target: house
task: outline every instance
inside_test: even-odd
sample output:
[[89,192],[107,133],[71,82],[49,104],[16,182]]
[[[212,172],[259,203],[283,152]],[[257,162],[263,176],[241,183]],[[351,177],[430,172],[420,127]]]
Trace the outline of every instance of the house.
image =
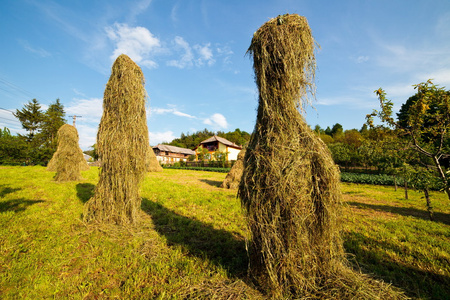
[[198,154],[202,153],[203,149],[207,149],[208,153],[207,155],[207,159],[214,159],[213,153],[218,150],[226,155],[226,161],[237,160],[238,153],[242,150],[242,147],[231,142],[224,138],[214,135],[214,136],[203,141],[195,149],[196,156],[198,159]]
[[157,159],[161,164],[165,164],[167,163],[171,164],[177,162],[183,161],[187,161],[188,157],[195,154],[196,153],[192,150],[188,149],[174,146],[157,144],[159,145],[152,147]]

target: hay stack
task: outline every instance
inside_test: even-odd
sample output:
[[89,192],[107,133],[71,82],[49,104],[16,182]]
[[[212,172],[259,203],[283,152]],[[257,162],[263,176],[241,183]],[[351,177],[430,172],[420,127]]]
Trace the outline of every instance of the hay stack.
[[[58,161],[61,159],[66,159],[61,155],[61,151],[65,148],[64,143],[69,142],[69,139],[76,139],[76,144],[77,152],[76,157],[79,163],[79,167],[81,171],[85,171],[90,169],[89,165],[84,158],[83,153],[78,144],[79,139],[78,134],[76,128],[70,125],[66,124],[59,128],[57,135],[58,143],[57,149],[51,159],[47,165],[47,170],[49,171],[56,172],[57,170]],[[59,138],[60,134],[65,141],[64,141],[60,148]],[[76,145],[72,140],[71,144]],[[60,133],[60,129],[62,132]]]
[[87,165],[86,161],[85,161],[81,150],[78,143],[79,139],[78,133],[75,127],[65,124],[59,128],[57,133],[58,145],[57,150],[54,154],[47,169],[52,168],[57,172],[54,178],[55,181],[74,181],[81,180],[81,168],[83,164]]
[[236,161],[232,168],[230,170],[220,187],[222,188],[231,189],[235,189],[239,187],[239,185],[242,175],[244,167],[244,163],[243,163],[245,155],[245,149],[242,149],[239,153]]
[[[249,272],[263,289],[276,299],[305,297],[341,299],[348,298],[367,299],[392,298],[378,291],[373,292],[356,273],[347,268],[340,233],[340,201],[339,172],[326,145],[312,132],[299,112],[308,101],[307,93],[314,94],[315,44],[306,18],[296,15],[285,15],[269,21],[255,32],[249,50],[253,58],[256,81],[259,91],[259,104],[256,125],[247,149],[244,161],[244,170],[238,193],[245,211],[252,238],[248,246],[250,259]],[[356,288],[350,292],[349,287]]]
[[162,166],[160,165],[152,148],[153,147],[149,147],[146,163],[148,172],[162,172],[163,170]]
[[148,130],[146,120],[145,104],[146,94],[144,87],[144,77],[140,68],[127,55],[120,55],[113,64],[112,71],[104,93],[103,112],[97,136],[97,148],[101,165],[99,181],[96,187],[94,196],[86,203],[84,215],[85,221],[119,224],[130,224],[136,221],[141,202],[139,191],[139,185],[145,174],[146,168],[146,159],[149,147]]

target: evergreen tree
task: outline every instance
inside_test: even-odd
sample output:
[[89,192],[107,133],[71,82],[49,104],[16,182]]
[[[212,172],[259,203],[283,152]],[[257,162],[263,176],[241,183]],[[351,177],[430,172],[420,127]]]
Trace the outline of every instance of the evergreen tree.
[[56,151],[57,145],[57,141],[56,139],[58,130],[60,129],[62,125],[66,124],[64,106],[61,104],[59,99],[56,99],[56,101],[50,105],[44,114],[43,117],[40,128],[41,130],[39,136],[41,140],[41,144],[45,147],[49,148],[53,151]]
[[28,142],[33,142],[35,135],[39,132],[40,126],[43,120],[43,113],[41,109],[41,105],[39,103],[36,99],[32,99],[20,110],[17,109],[13,114],[22,123],[22,127],[29,133],[26,137]]

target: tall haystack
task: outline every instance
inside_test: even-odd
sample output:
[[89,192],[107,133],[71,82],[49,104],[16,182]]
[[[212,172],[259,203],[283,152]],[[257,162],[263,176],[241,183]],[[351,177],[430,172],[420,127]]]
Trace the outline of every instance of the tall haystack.
[[76,128],[67,124],[60,127],[57,133],[58,145],[57,150],[54,154],[51,160],[52,164],[47,168],[51,167],[55,169],[56,173],[55,178],[54,176],[55,181],[74,181],[81,180],[81,171],[83,163],[87,165],[86,161],[84,159],[83,154],[79,146],[79,137]]
[[[75,127],[70,125],[66,124],[59,128],[57,135],[58,143],[57,149],[51,159],[47,165],[47,170],[49,171],[56,172],[57,170],[58,161],[61,159],[66,159],[61,155],[61,151],[67,147],[62,145],[67,142],[68,139],[72,138],[76,139],[76,147],[77,151],[76,158],[78,161],[80,170],[83,171],[89,170],[90,167],[85,159],[82,151],[78,144],[79,140],[78,133]],[[65,141],[61,145],[59,138],[60,134]],[[70,127],[74,127],[70,129]],[[60,133],[60,129],[62,132]]]
[[129,224],[135,222],[141,205],[141,199],[139,193],[139,187],[146,171],[146,159],[149,148],[149,142],[145,108],[146,94],[144,87],[144,77],[140,68],[127,55],[120,55],[113,64],[111,74],[104,93],[103,112],[97,136],[97,149],[101,166],[99,179],[94,195],[85,205],[84,217],[85,221],[119,224]]
[[314,94],[315,44],[306,18],[296,15],[283,15],[269,21],[256,31],[248,51],[253,58],[256,81],[259,91],[259,104],[256,125],[247,149],[244,161],[244,170],[238,193],[245,211],[251,237],[248,247],[250,260],[249,271],[260,287],[277,299],[306,297],[315,298],[343,299],[348,298],[365,299],[396,298],[387,290],[375,290],[356,273],[347,267],[340,232],[340,198],[339,173],[325,144],[312,132],[299,112],[308,101],[307,94]]
[[236,161],[232,168],[230,170],[220,187],[222,188],[231,189],[235,189],[239,187],[239,185],[242,175],[244,167],[244,165],[245,149],[242,149],[239,153]]
[[150,146],[149,148],[146,163],[148,172],[162,172],[163,170],[162,166],[160,165],[152,148]]

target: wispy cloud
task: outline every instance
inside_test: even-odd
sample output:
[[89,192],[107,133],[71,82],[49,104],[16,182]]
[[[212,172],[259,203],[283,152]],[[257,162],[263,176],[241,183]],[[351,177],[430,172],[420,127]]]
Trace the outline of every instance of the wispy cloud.
[[171,66],[176,67],[182,69],[187,67],[191,67],[193,64],[194,56],[192,52],[192,50],[188,42],[185,41],[182,37],[178,36],[176,36],[173,42],[174,46],[174,50],[177,52],[182,52],[181,58],[177,60],[169,60],[167,63],[168,66]]
[[173,47],[172,50],[179,55],[179,59],[174,59],[167,61],[167,65],[175,67],[182,69],[191,67],[195,66],[200,67],[204,65],[211,66],[215,64],[213,49],[211,47],[211,43],[207,43],[203,45],[196,44],[192,46],[182,37],[176,36],[172,43]]
[[105,29],[109,39],[115,42],[115,49],[111,57],[112,61],[121,54],[126,54],[137,63],[141,64],[149,68],[153,68],[157,67],[157,63],[154,60],[150,59],[151,55],[161,47],[160,40],[153,35],[146,27],[131,27],[126,24],[115,23],[114,25]]
[[25,40],[19,39],[18,41],[21,46],[27,51],[29,52],[37,55],[44,58],[47,57],[51,56],[51,53],[42,48],[38,47],[32,47],[29,43],[29,42]]
[[196,119],[197,117],[184,113],[180,111],[174,106],[173,107],[167,108],[151,108],[150,111],[151,115],[153,113],[159,115],[168,114],[172,114],[177,116],[184,117],[192,119]]
[[82,116],[83,120],[88,122],[99,123],[103,111],[102,107],[103,103],[103,99],[99,98],[92,98],[88,99],[76,99],[64,108],[67,116],[71,115],[75,115]]
[[215,60],[213,58],[213,54],[211,48],[210,49],[211,44],[209,43],[203,46],[197,45],[196,46],[195,44],[194,49],[198,52],[199,56],[197,59],[197,65],[201,66],[205,63],[209,66],[213,65],[215,62]]
[[363,63],[369,60],[369,56],[359,56],[356,58],[356,62],[359,63]]

